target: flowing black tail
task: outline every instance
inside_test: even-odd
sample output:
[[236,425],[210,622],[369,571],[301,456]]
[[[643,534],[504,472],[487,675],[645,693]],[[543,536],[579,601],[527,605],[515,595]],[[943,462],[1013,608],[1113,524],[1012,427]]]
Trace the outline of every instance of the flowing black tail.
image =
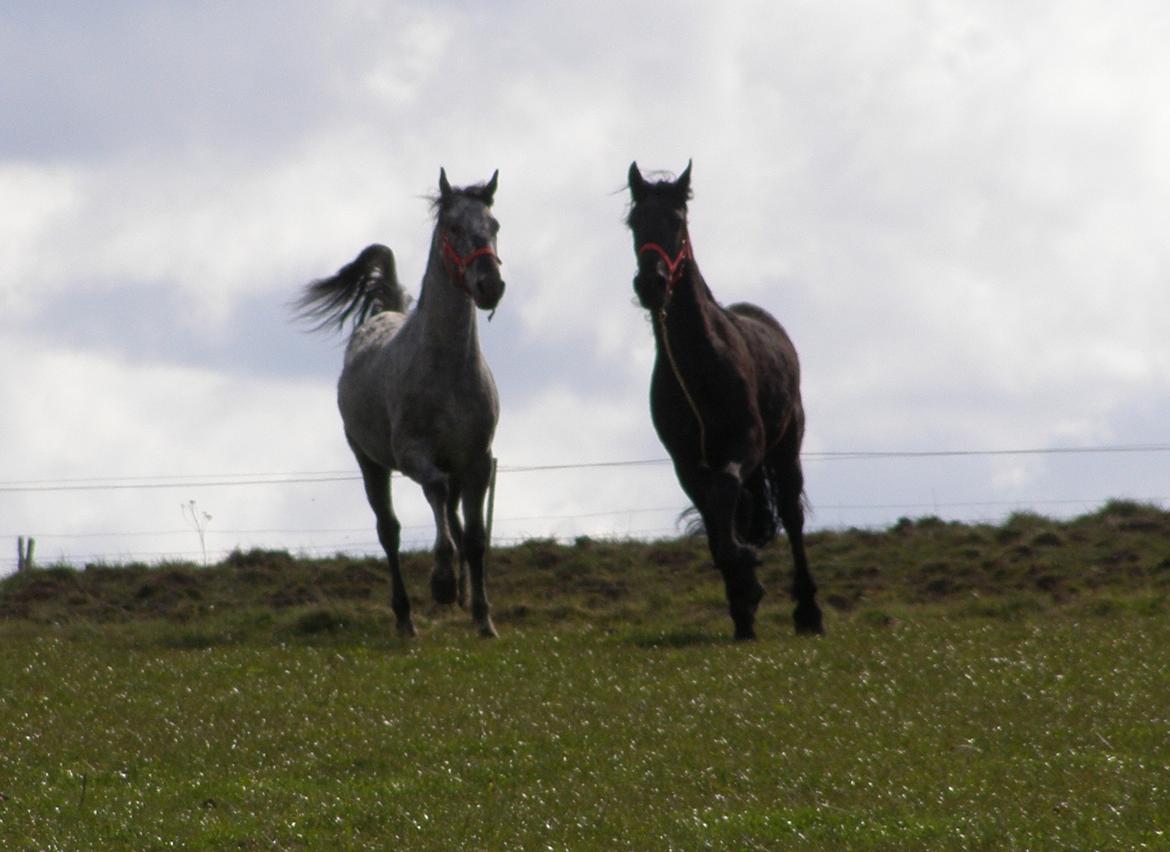
[[339,330],[351,319],[355,328],[370,316],[383,311],[404,312],[409,303],[409,298],[398,282],[393,252],[384,245],[374,244],[364,249],[355,260],[343,267],[333,276],[311,282],[294,305],[298,317],[312,323],[314,332],[335,326]]

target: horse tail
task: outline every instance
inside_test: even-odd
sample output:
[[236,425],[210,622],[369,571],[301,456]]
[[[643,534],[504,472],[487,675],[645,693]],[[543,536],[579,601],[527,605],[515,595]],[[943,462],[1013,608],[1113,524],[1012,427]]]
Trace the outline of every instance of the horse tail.
[[311,282],[294,305],[298,317],[314,324],[312,330],[316,331],[335,326],[340,330],[351,319],[355,328],[372,315],[385,311],[404,312],[409,303],[409,298],[398,282],[393,252],[385,245],[373,244],[364,249],[355,260],[343,267],[333,276]]

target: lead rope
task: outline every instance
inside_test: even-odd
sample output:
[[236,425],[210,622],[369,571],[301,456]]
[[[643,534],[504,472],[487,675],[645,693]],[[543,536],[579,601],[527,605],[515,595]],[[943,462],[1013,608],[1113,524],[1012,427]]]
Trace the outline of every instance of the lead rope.
[[700,460],[701,466],[705,468],[709,467],[706,454],[705,425],[697,404],[688,389],[673,355],[666,326],[666,307],[664,306],[657,313],[664,347],[673,373],[696,419],[699,428]]

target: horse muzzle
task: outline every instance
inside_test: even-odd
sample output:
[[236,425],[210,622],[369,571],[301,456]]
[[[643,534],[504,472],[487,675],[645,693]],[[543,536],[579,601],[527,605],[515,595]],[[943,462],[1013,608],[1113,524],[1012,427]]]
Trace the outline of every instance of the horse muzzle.
[[633,280],[633,288],[641,306],[649,310],[658,310],[664,305],[668,291],[668,279],[658,270],[645,270],[638,273]]
[[483,276],[477,279],[469,289],[476,307],[482,310],[494,311],[503,296],[506,284],[497,273]]

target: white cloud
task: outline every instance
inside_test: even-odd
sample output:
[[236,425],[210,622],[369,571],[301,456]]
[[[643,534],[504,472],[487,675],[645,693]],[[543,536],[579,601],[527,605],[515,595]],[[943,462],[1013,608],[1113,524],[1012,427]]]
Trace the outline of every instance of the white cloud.
[[[1153,4],[868,5],[511,3],[488,10],[356,1],[307,15],[253,7],[240,27],[174,10],[129,6],[77,26],[37,14],[4,31],[16,65],[0,98],[15,121],[0,149],[0,305],[5,332],[0,388],[27,401],[3,413],[5,477],[45,478],[180,470],[348,467],[329,388],[312,379],[252,377],[228,366],[199,368],[158,344],[149,361],[113,333],[89,349],[52,320],[73,295],[114,331],[146,319],[116,314],[120,293],[157,290],[174,313],[162,335],[227,341],[248,312],[283,301],[308,279],[330,273],[375,239],[394,248],[407,289],[418,289],[431,225],[426,200],[442,164],[456,183],[478,182],[500,168],[500,247],[509,288],[500,318],[483,332],[505,400],[497,450],[505,464],[630,458],[659,453],[645,406],[653,348],[643,313],[631,304],[632,257],[621,190],[628,162],[676,171],[695,158],[691,228],[700,264],[721,300],[758,300],[788,327],[802,355],[811,449],[984,447],[1157,440],[1167,400],[1170,249],[1162,231],[1170,193],[1167,39],[1170,13]],[[523,531],[593,529],[615,521],[600,513],[679,500],[668,467],[651,471],[510,475],[501,515],[530,519]],[[232,528],[367,528],[368,511],[354,482],[311,496],[216,496],[215,519],[240,518]],[[964,496],[1083,492],[1079,472],[1047,462],[964,467]],[[820,464],[810,471],[810,491],[831,504],[888,502],[863,475]],[[111,529],[142,513],[121,496],[59,514]],[[883,474],[902,495],[947,494],[947,478],[918,469]],[[1149,474],[1099,478],[1087,489],[1151,489]],[[425,540],[429,513],[403,484],[403,505]],[[303,340],[325,363],[340,360],[335,347]],[[258,334],[240,347],[290,346]],[[527,365],[518,352],[560,361]],[[299,547],[313,537],[276,536]]]
[[40,290],[62,276],[60,261],[62,243],[80,203],[80,177],[65,167],[16,161],[7,163],[0,162],[0,198],[6,201],[0,209],[0,243],[7,248],[0,255],[0,310],[9,315],[25,312],[35,301]]

